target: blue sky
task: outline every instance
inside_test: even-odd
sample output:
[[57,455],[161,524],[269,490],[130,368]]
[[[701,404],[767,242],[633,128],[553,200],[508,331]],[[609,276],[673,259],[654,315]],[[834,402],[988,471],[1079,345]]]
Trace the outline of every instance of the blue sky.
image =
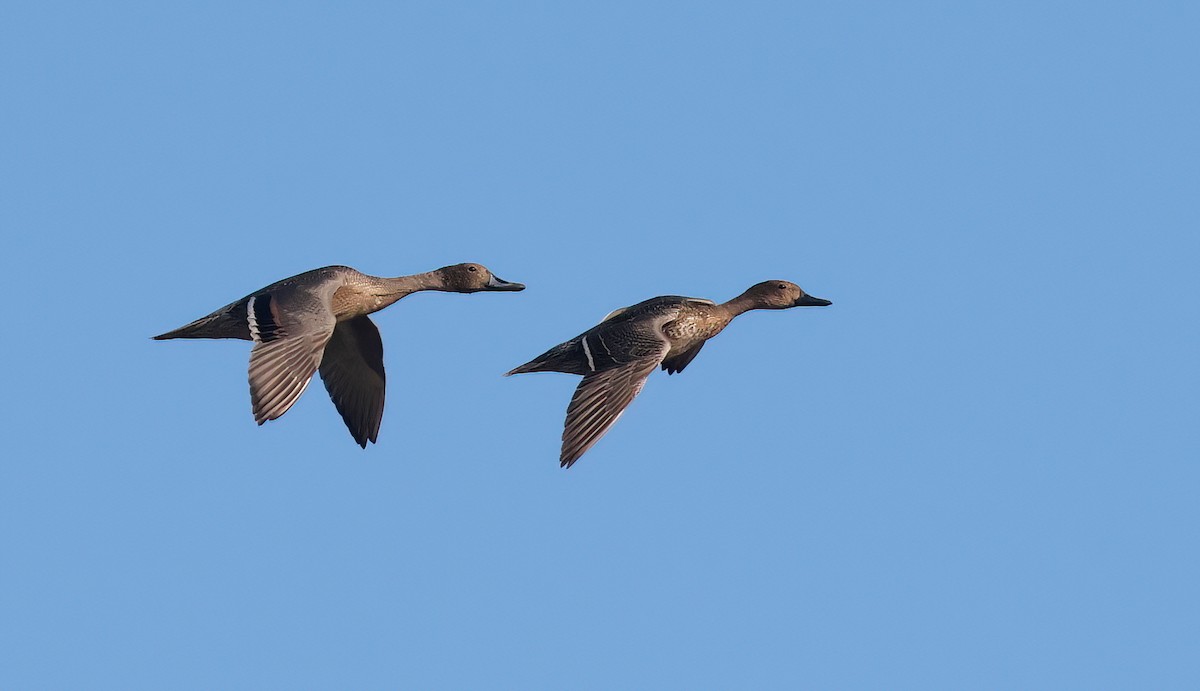
[[[0,490],[0,688],[546,688],[1182,689],[1200,686],[1198,352],[1199,12],[1193,3],[637,3],[9,3],[0,10],[0,210],[7,366]],[[281,420],[256,428],[249,411],[245,342],[153,342],[149,339],[279,278],[335,262],[381,276],[414,273],[461,261],[481,261],[525,293],[415,295],[379,314],[390,390],[379,445],[358,449],[318,384]],[[620,307],[663,293],[725,299],[766,278],[791,279],[834,306],[744,315],[678,377],[657,373],[617,426],[569,472],[556,464],[563,414],[576,380],[566,375],[499,376]]]

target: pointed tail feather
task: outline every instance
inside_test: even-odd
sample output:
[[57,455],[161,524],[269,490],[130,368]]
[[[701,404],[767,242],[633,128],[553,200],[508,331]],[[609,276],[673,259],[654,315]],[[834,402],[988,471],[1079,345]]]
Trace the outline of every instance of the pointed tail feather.
[[549,371],[583,375],[589,372],[583,352],[578,339],[574,339],[558,345],[529,362],[524,364],[509,371],[504,376],[524,373]]
[[153,340],[188,339],[213,339],[230,338],[250,340],[249,329],[244,317],[239,321],[234,315],[222,312],[218,312],[201,318],[174,330],[152,337]]

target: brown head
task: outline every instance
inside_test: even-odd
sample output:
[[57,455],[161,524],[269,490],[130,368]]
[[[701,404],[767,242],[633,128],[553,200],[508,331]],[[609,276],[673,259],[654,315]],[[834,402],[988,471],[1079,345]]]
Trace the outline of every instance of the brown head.
[[833,303],[828,300],[815,297],[807,294],[797,285],[791,282],[782,280],[771,280],[756,284],[743,293],[737,300],[746,302],[748,309],[784,309],[801,306],[827,306]]
[[471,263],[463,263],[440,268],[433,272],[438,279],[442,290],[453,292],[470,293],[484,291],[520,291],[525,288],[525,284],[505,281],[497,277],[481,264]]

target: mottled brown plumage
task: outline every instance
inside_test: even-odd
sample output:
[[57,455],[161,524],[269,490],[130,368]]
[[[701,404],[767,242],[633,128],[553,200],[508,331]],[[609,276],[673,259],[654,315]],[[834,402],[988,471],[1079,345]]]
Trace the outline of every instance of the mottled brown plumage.
[[730,301],[718,304],[708,300],[678,296],[657,297],[613,312],[595,327],[572,339],[556,346],[533,360],[510,371],[507,375],[531,372],[554,371],[582,375],[583,379],[576,390],[568,407],[559,464],[568,468],[608,431],[640,391],[651,372],[658,366],[672,374],[682,371],[697,355],[706,341],[721,332],[736,316],[753,309],[784,309],[792,307],[830,305],[830,301],[808,295],[793,282],[774,280],[757,284]]

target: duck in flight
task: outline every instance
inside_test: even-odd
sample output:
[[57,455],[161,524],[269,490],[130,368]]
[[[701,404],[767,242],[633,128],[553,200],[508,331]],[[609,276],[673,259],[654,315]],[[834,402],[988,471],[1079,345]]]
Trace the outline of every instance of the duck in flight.
[[706,341],[719,333],[737,316],[753,309],[784,309],[802,306],[829,306],[831,301],[808,295],[796,284],[779,279],[756,284],[737,297],[720,304],[704,299],[675,296],[656,297],[609,314],[601,323],[578,336],[554,347],[531,361],[508,372],[505,376],[530,372],[554,371],[584,376],[568,405],[560,456],[560,466],[570,467],[609,430],[643,387],[650,373],[658,366],[670,374],[682,371],[698,354]]
[[380,332],[367,315],[380,310],[413,293],[428,290],[448,292],[521,291],[525,285],[501,280],[480,264],[463,263],[420,274],[390,278],[367,275],[347,266],[331,266],[309,271],[272,284],[173,331],[152,337],[157,340],[188,338],[253,340],[249,366],[249,381],[253,415],[258,424],[279,418],[297,401],[317,371],[355,441],[362,447],[377,441],[385,399],[385,376]]

